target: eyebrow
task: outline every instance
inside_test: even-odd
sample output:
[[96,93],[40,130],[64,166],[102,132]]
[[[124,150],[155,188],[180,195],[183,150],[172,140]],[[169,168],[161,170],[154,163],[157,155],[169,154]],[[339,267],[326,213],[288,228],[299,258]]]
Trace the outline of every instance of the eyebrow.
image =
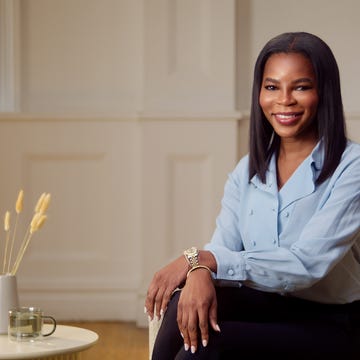
[[[296,84],[301,83],[313,83],[313,80],[310,78],[309,78],[303,77],[305,78],[300,78],[293,81],[292,83]],[[269,82],[278,83],[276,84],[280,83],[280,81],[276,79],[268,77],[264,79],[264,82]]]

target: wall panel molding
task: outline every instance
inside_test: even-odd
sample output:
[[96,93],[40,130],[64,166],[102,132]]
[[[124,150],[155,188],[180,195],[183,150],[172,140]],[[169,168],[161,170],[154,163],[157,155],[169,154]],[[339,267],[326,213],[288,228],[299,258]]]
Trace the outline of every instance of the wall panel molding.
[[[20,187],[24,189],[24,209],[21,215],[16,239],[19,246],[31,218],[36,201],[42,192],[50,192],[52,196],[47,221],[41,231],[34,234],[17,273],[20,300],[21,304],[35,304],[49,310],[60,319],[78,318],[87,319],[96,318],[134,320],[137,315],[137,294],[142,275],[140,259],[140,199],[138,195],[140,166],[139,122],[130,121],[109,121],[95,120],[63,121],[58,118],[49,121],[32,119],[14,120],[13,116],[6,120],[3,116],[0,122],[0,170],[2,174],[0,192],[0,214],[12,207]],[[98,300],[99,305],[91,307]]]
[[146,115],[151,113],[160,114],[182,113],[186,114],[235,113],[235,99],[234,95],[235,79],[234,34],[235,20],[234,11],[236,3],[232,0],[225,0],[221,2],[210,0],[191,1],[187,0],[153,0],[144,2],[144,54],[145,58],[144,81],[144,99],[142,112]]
[[19,28],[20,24],[19,13],[19,0],[0,0],[0,80],[0,112],[8,112],[17,111],[20,102],[19,95],[19,80],[20,76],[19,71],[20,52],[19,51]]
[[[237,164],[238,128],[238,119],[207,119],[185,119],[177,118],[168,121],[164,119],[141,121],[142,155],[142,240],[143,256],[141,260],[143,268],[142,284],[139,290],[138,308],[142,309],[147,288],[154,272],[179,255],[185,248],[195,245],[200,247],[210,240],[215,226],[215,220],[219,210],[224,186],[228,173]],[[137,320],[138,324],[146,325],[146,321],[140,311]]]
[[[211,236],[209,232],[212,227],[212,222],[208,220],[212,218],[213,214],[211,201],[212,197],[213,183],[213,166],[211,154],[174,154],[170,153],[168,157],[167,166],[169,189],[167,210],[168,218],[167,224],[168,242],[169,249],[167,256],[171,257],[175,254],[181,253],[187,246],[191,238],[195,244],[200,239],[205,239]],[[192,191],[188,191],[191,187]]]

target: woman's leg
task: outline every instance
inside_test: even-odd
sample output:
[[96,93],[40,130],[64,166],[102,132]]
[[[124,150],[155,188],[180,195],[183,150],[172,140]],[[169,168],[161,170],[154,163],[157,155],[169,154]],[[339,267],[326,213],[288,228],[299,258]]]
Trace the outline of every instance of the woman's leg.
[[[303,326],[296,324],[250,323],[238,321],[234,322],[227,321],[220,324],[221,330],[221,334],[213,334],[206,349],[201,346],[195,355],[181,348],[175,359],[180,360],[237,360],[241,358],[264,359],[271,355],[276,355],[276,359],[296,359],[300,360],[309,359],[321,359],[320,354],[331,358],[331,355],[344,355],[348,353],[347,347],[348,343],[343,332],[325,326],[313,326],[310,324]],[[345,356],[346,360],[350,359],[350,357]]]
[[350,356],[352,344],[351,334],[355,334],[355,329],[349,321],[349,307],[345,305],[333,305],[321,304],[292,297],[282,296],[277,294],[258,291],[243,286],[239,289],[223,288],[218,288],[218,315],[221,332],[220,336],[214,338],[214,345],[229,353],[238,354],[233,357],[224,357],[224,359],[236,359],[239,353],[248,355],[267,354],[283,355],[283,359],[288,357],[302,359],[306,353],[306,358],[319,358],[318,355],[327,354],[346,354]]
[[221,331],[220,333],[210,332],[209,344],[205,349],[200,345],[196,355],[184,350],[183,341],[179,333],[176,320],[177,305],[179,294],[174,296],[165,317],[155,345],[154,360],[170,359],[183,360],[238,359],[240,355],[249,355],[253,356],[274,354],[281,358],[301,359],[314,357],[315,358],[322,354],[349,354],[351,345],[350,340],[348,314],[345,306],[319,304],[299,299],[253,290],[244,286],[240,288],[217,288],[218,308],[218,321]]

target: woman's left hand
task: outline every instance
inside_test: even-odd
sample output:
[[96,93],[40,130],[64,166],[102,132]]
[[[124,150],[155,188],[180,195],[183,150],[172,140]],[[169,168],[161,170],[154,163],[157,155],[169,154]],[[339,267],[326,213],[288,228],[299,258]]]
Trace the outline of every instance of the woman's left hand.
[[193,353],[197,350],[198,346],[199,330],[203,347],[207,345],[209,338],[209,324],[216,331],[220,331],[217,321],[217,302],[216,293],[211,274],[205,269],[199,268],[189,274],[184,288],[182,289],[178,305],[177,320],[178,326],[184,340],[184,346],[185,350],[189,350]]

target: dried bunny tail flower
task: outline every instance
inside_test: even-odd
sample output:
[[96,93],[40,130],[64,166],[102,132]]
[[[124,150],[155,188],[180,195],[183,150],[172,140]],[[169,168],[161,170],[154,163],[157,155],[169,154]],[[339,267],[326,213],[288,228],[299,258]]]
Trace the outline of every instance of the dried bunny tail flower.
[[39,212],[34,214],[30,224],[30,234],[31,234],[37,230],[37,224],[39,220],[39,219],[41,216],[41,214]]
[[6,211],[4,218],[4,229],[7,233],[9,231],[10,227],[10,212],[8,211]]
[[51,197],[51,194],[49,193],[47,193],[44,198],[41,204],[40,208],[39,213],[44,214],[47,210],[48,209]]
[[46,195],[45,191],[44,193],[42,193],[38,200],[34,210],[36,214],[37,213],[40,212],[40,208],[41,208],[43,202]]
[[41,228],[44,224],[47,219],[47,215],[42,214],[39,218],[36,225],[36,230],[42,229]]
[[32,234],[36,231],[40,229],[43,225],[47,218],[47,216],[41,213],[35,213],[33,217],[30,226],[30,234]]
[[25,191],[21,190],[19,192],[15,206],[16,213],[18,214],[22,211],[23,207],[23,204],[24,192]]

